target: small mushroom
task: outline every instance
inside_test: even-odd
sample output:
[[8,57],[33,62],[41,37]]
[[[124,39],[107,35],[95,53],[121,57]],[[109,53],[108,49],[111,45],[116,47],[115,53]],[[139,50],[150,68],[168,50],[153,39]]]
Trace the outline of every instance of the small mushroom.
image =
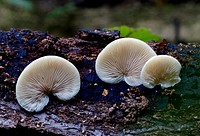
[[16,88],[16,97],[18,102],[21,107],[30,112],[36,112],[40,111],[48,104],[49,100],[48,94],[52,94],[61,100],[68,100],[75,96],[79,91],[80,87],[80,76],[78,71],[74,65],[72,63],[65,59],[57,56],[45,56],[35,60],[26,67],[22,72],[17,81]]
[[152,57],[156,55],[156,54],[151,47],[144,42],[140,40],[132,38],[120,38],[108,44],[99,54],[96,60],[95,68],[97,74],[101,80],[108,83],[115,84],[121,81],[125,81],[128,84],[132,86],[137,86],[141,84],[140,75],[142,68],[146,62],[148,60]]
[[167,88],[173,86],[181,81],[181,79],[179,76],[181,68],[181,65],[178,60],[172,57],[173,56],[163,55],[159,55],[153,57],[146,62],[141,72],[141,79],[144,86],[148,88],[154,88],[154,86],[159,85],[161,85],[162,88]]

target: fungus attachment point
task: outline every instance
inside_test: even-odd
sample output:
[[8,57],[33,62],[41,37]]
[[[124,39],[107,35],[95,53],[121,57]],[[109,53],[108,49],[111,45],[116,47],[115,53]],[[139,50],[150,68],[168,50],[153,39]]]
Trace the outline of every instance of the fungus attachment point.
[[48,104],[49,100],[48,94],[52,94],[59,98],[61,100],[68,100],[75,96],[79,91],[80,89],[80,76],[78,71],[74,65],[70,62],[66,60],[63,58],[56,56],[46,56],[38,59],[29,64],[22,72],[17,81],[16,88],[16,97],[18,102],[21,107],[30,112],[36,112],[40,111]]
[[161,85],[162,88],[167,88],[173,86],[181,81],[180,77],[179,76],[181,68],[181,65],[178,60],[170,56],[166,55],[157,55],[159,56],[155,56],[148,60],[144,66],[141,72],[141,79],[144,86],[148,88],[154,88],[154,86],[159,85]]
[[125,81],[128,84],[132,86],[137,86],[141,84],[140,75],[142,68],[146,62],[148,60],[152,57],[156,55],[156,54],[151,47],[144,42],[140,40],[132,38],[122,38],[114,41],[108,44],[99,54],[96,60],[95,68],[97,74],[101,80],[108,83],[115,84],[121,81]]

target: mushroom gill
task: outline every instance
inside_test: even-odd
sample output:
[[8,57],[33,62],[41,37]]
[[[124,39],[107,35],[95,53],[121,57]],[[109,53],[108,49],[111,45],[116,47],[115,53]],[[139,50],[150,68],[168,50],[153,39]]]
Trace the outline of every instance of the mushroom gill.
[[16,88],[16,97],[18,102],[21,107],[30,112],[36,112],[40,111],[48,104],[49,100],[48,94],[52,94],[61,100],[68,100],[75,96],[79,91],[80,87],[80,76],[78,71],[74,65],[72,63],[65,59],[57,56],[44,56],[31,62],[22,72],[17,81]]
[[179,76],[181,68],[181,65],[178,60],[172,57],[173,56],[163,55],[159,55],[153,57],[146,62],[141,72],[141,79],[144,86],[148,88],[154,88],[154,86],[159,85],[161,85],[162,88],[167,88],[173,86],[181,81],[181,79]]
[[128,84],[132,86],[137,86],[141,84],[140,75],[142,68],[146,62],[147,61],[152,57],[156,55],[156,54],[151,47],[144,42],[140,40],[132,38],[120,38],[108,44],[99,54],[96,60],[95,68],[97,74],[101,80],[108,83],[115,84],[121,81],[125,81]]

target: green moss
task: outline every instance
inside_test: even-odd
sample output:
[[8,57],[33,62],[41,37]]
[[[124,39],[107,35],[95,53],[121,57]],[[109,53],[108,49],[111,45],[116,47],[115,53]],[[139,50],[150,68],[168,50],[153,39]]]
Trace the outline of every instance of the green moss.
[[162,136],[174,135],[179,136],[185,136],[189,135],[192,136],[200,135],[200,77],[200,45],[198,44],[184,44],[186,45],[179,44],[183,46],[181,46],[181,50],[178,50],[179,54],[181,57],[182,68],[180,76],[181,76],[181,82],[172,87],[165,90],[161,90],[157,89],[152,95],[148,96],[150,101],[149,106],[144,115],[140,118],[138,118],[138,122],[132,125],[128,130],[125,134],[133,135],[142,136],[146,135],[151,136],[157,135]]
[[116,27],[110,28],[110,30],[119,30],[120,32],[120,36],[123,37],[127,37],[136,38],[144,41],[147,42],[152,40],[159,41],[161,40],[161,36],[154,34],[148,29],[146,28],[140,28],[136,29],[126,26],[118,26]]

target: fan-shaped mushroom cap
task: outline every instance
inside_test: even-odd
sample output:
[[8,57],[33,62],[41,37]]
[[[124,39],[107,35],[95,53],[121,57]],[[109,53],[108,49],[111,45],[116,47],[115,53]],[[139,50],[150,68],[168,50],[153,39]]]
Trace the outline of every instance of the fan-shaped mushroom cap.
[[147,60],[156,55],[156,54],[151,47],[144,42],[140,40],[132,38],[122,38],[114,41],[110,43],[101,51],[96,60],[96,62],[95,66],[96,72],[100,79],[105,82],[114,84],[124,80],[126,83],[132,86],[137,86],[141,84],[140,75],[140,73],[144,64],[145,64]]
[[141,79],[144,86],[148,88],[152,88],[157,85],[161,85],[162,88],[167,88],[173,86],[181,81],[180,77],[179,76],[181,68],[181,65],[178,60],[170,56],[166,55],[158,55],[160,56],[155,56],[148,60],[144,66],[141,72]]
[[64,100],[68,100],[75,96],[79,91],[80,87],[80,76],[78,71],[74,65],[70,62],[66,60],[63,58],[56,56],[46,56],[38,59],[29,64],[22,72],[18,79],[16,86],[16,97],[19,104],[26,110],[32,112],[37,112],[42,110],[48,103],[49,99],[48,94],[52,94],[58,97],[59,99]]

